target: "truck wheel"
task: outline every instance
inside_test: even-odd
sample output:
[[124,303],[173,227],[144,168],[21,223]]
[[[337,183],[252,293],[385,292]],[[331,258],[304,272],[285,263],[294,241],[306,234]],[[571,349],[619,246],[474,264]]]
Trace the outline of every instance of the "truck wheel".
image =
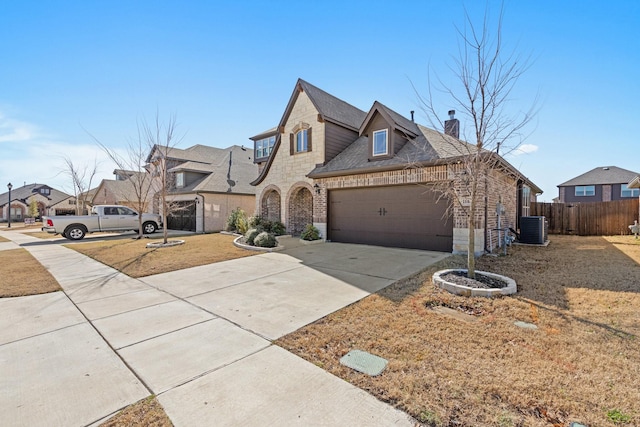
[[150,234],[154,233],[157,229],[157,227],[155,223],[151,222],[145,222],[143,225],[143,233],[146,234]]
[[83,227],[79,226],[71,226],[65,230],[64,236],[68,239],[71,240],[80,240],[84,238],[86,233],[85,229]]

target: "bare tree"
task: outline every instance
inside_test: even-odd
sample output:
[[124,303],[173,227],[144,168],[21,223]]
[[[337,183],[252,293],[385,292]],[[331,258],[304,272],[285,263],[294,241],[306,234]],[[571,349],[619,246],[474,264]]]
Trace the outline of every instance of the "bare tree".
[[83,165],[74,164],[73,160],[69,157],[64,157],[65,167],[63,172],[68,175],[71,180],[73,187],[73,193],[76,200],[76,214],[81,215],[85,212],[90,189],[91,189],[92,182],[97,172],[98,165],[96,160],[91,167],[87,164]]
[[175,178],[169,171],[173,166],[170,160],[170,151],[180,142],[182,138],[175,135],[177,123],[175,115],[170,116],[166,124],[161,123],[158,113],[156,114],[155,121],[151,125],[145,121],[142,122],[141,131],[142,137],[145,141],[150,151],[148,158],[149,164],[149,168],[154,178],[154,186],[159,200],[163,224],[163,242],[167,243],[168,238],[167,227],[167,217],[173,212],[183,208],[173,202],[170,194],[171,190],[175,188]]
[[137,138],[129,142],[127,149],[126,155],[121,155],[114,149],[108,147],[91,134],[89,134],[100,147],[118,167],[123,173],[127,174],[128,178],[122,181],[118,189],[120,197],[124,200],[132,207],[138,211],[138,239],[143,238],[144,234],[142,214],[147,211],[153,191],[153,180],[151,174],[145,169],[145,163],[148,151],[146,131],[146,126],[138,121],[137,128]]
[[502,33],[503,10],[501,7],[495,33],[491,31],[487,10],[479,30],[465,10],[465,26],[461,29],[457,28],[458,38],[458,54],[450,68],[457,78],[454,85],[445,84],[439,77],[433,82],[429,72],[428,95],[422,98],[416,89],[421,106],[432,126],[451,134],[449,126],[458,126],[458,121],[444,121],[440,119],[433,92],[438,92],[453,102],[454,109],[462,113],[464,125],[461,130],[462,141],[442,135],[442,144],[448,144],[453,156],[457,155],[459,161],[450,166],[450,174],[457,185],[445,184],[436,188],[465,215],[468,229],[468,242],[467,259],[468,277],[475,278],[475,236],[479,218],[485,215],[486,197],[492,186],[493,171],[505,164],[499,155],[516,149],[523,141],[523,129],[532,119],[535,114],[536,100],[527,112],[515,112],[511,110],[510,97],[519,79],[530,66],[530,57],[523,58],[515,52],[504,52]]

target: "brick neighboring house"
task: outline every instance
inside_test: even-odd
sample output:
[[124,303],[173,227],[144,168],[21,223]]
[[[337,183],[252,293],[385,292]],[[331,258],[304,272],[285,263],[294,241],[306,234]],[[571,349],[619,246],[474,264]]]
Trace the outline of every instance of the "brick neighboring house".
[[[219,148],[201,145],[195,145],[186,149],[169,148],[166,157],[170,184],[169,200],[179,208],[169,215],[166,226],[170,229],[186,230],[198,232],[212,232],[224,230],[228,216],[235,208],[241,208],[252,216],[255,205],[255,188],[249,184],[258,175],[258,168],[253,159],[253,150],[236,145],[226,148]],[[157,165],[162,157],[162,147],[154,146],[147,158],[147,168],[153,176],[157,176],[159,169]],[[156,192],[152,205],[153,212],[159,213],[159,194]]]
[[[28,215],[28,211],[32,200],[35,199],[38,206],[39,217],[47,215],[71,215],[75,214],[76,202],[74,197],[51,187],[45,184],[35,183],[31,184],[26,184],[21,187],[14,187],[11,191],[11,221],[23,221]],[[5,222],[8,220],[8,191],[0,195],[0,218]]]
[[[253,137],[256,162],[261,173],[252,184],[256,186],[256,212],[262,216],[283,221],[291,234],[299,234],[309,222],[319,229],[324,238],[332,241],[466,253],[468,244],[466,219],[461,208],[443,200],[433,188],[434,183],[465,187],[460,161],[468,145],[458,139],[459,121],[453,117],[445,123],[446,135],[420,125],[375,101],[367,113],[304,81],[299,79],[278,126]],[[487,178],[487,206],[480,202],[475,214],[482,226],[477,229],[475,253],[496,247],[497,235],[488,231],[497,227],[496,206],[499,200],[504,208],[500,225],[516,228],[520,216],[528,215],[529,204],[542,191],[500,157],[494,154],[498,163]]]
[[622,200],[634,197],[638,197],[638,190],[629,186],[630,182],[639,175],[639,173],[613,166],[598,167],[558,185],[559,191],[559,202],[563,203],[578,202],[596,202]]

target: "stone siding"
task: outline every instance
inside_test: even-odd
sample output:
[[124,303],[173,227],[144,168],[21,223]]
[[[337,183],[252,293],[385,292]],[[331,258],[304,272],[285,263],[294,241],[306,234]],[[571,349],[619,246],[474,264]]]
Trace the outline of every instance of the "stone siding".
[[[324,156],[325,124],[318,121],[318,112],[305,92],[300,92],[284,126],[284,132],[280,135],[281,141],[278,150],[272,153],[274,157],[267,176],[256,188],[256,196],[255,209],[258,214],[262,215],[266,196],[271,198],[271,203],[275,203],[268,187],[279,189],[280,199],[280,216],[287,229],[291,231],[290,216],[290,203],[285,199],[295,193],[297,189],[304,186],[313,190],[314,180],[305,177],[319,164],[323,162]],[[312,130],[312,151],[302,153],[290,154],[290,135],[300,125],[309,125]],[[315,191],[311,190],[312,204],[316,203]],[[309,210],[315,213],[315,207]]]

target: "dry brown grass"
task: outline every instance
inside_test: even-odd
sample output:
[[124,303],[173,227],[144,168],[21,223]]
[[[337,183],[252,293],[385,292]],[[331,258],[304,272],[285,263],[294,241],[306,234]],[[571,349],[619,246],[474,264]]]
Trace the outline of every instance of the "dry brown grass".
[[[519,283],[517,296],[492,299],[458,297],[439,290],[430,283],[431,274],[439,268],[465,265],[462,257],[452,257],[418,275],[393,285],[361,301],[281,339],[276,343],[287,349],[406,411],[427,425],[442,426],[566,426],[572,421],[579,421],[592,427],[614,425],[606,414],[615,409],[632,418],[627,425],[640,425],[640,344],[638,338],[640,330],[640,245],[626,238],[552,236],[549,247],[513,246],[506,257],[483,257],[478,260],[478,269],[500,273],[513,277]],[[390,364],[381,376],[371,378],[340,365],[338,360],[351,349],[365,350],[388,359]],[[441,314],[430,308],[438,305],[478,314],[475,322],[467,322]],[[539,329],[534,331],[518,328],[513,323],[517,320],[535,323]]]
[[154,396],[152,396],[127,407],[115,416],[100,425],[100,427],[173,427],[172,423],[165,413],[162,407]]
[[[244,257],[257,254],[255,252],[238,248],[233,245],[233,236],[220,234],[187,235],[178,239],[186,241],[183,245],[154,249],[145,247],[151,240],[145,239],[120,238],[116,240],[106,240],[68,244],[66,246],[114,268],[132,277],[140,277]],[[168,240],[176,240],[174,237]]]
[[26,250],[22,248],[0,251],[1,260],[0,265],[0,297],[10,297],[32,295],[47,293],[61,290],[59,284],[47,270]]
[[0,242],[9,242],[10,240],[0,236]]

